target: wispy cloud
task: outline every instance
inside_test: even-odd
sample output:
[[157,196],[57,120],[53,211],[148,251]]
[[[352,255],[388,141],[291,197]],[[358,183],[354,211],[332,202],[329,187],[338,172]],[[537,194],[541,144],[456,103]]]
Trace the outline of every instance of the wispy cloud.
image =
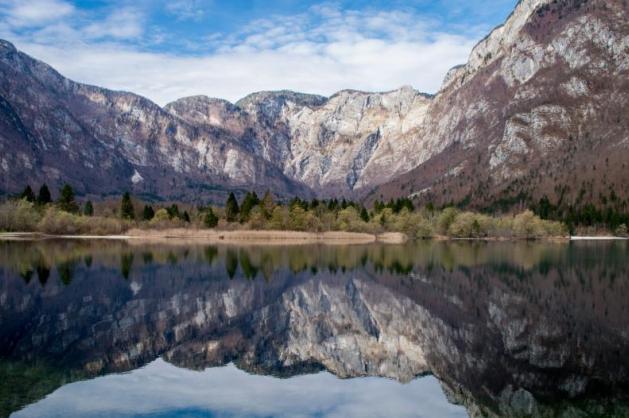
[[167,3],[165,7],[168,12],[180,20],[199,20],[204,17],[205,13],[204,5],[198,0],[172,0]]
[[13,27],[36,26],[49,23],[74,14],[76,10],[72,4],[61,0],[0,0],[0,6],[2,10],[0,13],[4,17],[3,22]]
[[[306,12],[289,15],[275,15],[251,21],[240,30],[227,33],[209,31],[197,41],[186,40],[187,44],[179,50],[165,50],[146,48],[147,44],[175,42],[169,32],[159,28],[149,30],[141,12],[132,8],[113,9],[96,17],[87,18],[70,5],[67,13],[42,22],[41,27],[28,31],[9,29],[0,34],[15,42],[19,48],[54,66],[63,74],[73,79],[110,88],[131,91],[148,97],[162,105],[183,96],[201,94],[224,98],[234,101],[253,91],[287,89],[326,95],[348,88],[372,91],[390,90],[407,84],[426,92],[436,92],[447,70],[453,66],[465,62],[473,45],[484,33],[477,28],[472,30],[442,31],[436,21],[412,10],[346,10],[333,3],[322,3],[309,8]],[[182,19],[194,19],[196,2],[175,2],[170,7],[170,12]],[[16,19],[15,5],[2,19]]]
[[84,27],[82,31],[85,35],[94,38],[104,38],[109,37],[117,39],[123,39],[136,38],[143,34],[144,26],[141,13],[132,8],[125,8],[123,9],[114,11],[104,19],[90,24]]

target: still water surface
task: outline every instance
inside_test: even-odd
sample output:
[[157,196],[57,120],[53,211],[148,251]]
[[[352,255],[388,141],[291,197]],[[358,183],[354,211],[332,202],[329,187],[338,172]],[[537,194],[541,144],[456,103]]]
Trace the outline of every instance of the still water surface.
[[629,416],[629,246],[627,242],[530,243],[420,242],[403,245],[252,247],[192,245],[152,245],[97,241],[0,242],[0,417],[452,417],[479,416]]

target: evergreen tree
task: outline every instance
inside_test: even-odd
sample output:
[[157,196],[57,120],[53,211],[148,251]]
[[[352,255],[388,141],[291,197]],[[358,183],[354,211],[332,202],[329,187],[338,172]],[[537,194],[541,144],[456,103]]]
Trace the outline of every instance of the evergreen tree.
[[214,213],[211,207],[208,207],[207,211],[204,218],[204,225],[208,228],[215,228],[218,224],[219,219],[218,218]]
[[183,211],[185,212],[183,213],[182,218],[185,222],[190,223],[190,217],[187,211]]
[[240,209],[240,222],[243,223],[249,221],[251,211],[254,207],[260,203],[260,201],[256,193],[248,192],[242,202]]
[[52,200],[50,192],[46,184],[44,184],[39,188],[39,193],[37,199],[37,203],[40,205],[44,205],[52,202]]
[[365,222],[369,222],[370,218],[368,213],[365,207],[363,205],[361,208],[360,214],[360,218]]
[[124,192],[121,202],[121,216],[123,219],[127,219],[131,220],[135,219],[134,209],[129,192]]
[[59,198],[57,203],[60,209],[67,212],[74,213],[79,212],[79,207],[75,200],[74,192],[72,188],[69,184],[65,184],[61,190]]
[[36,198],[34,193],[29,184],[26,187],[20,196],[21,199],[25,199],[29,202],[35,202]]
[[179,209],[177,204],[173,204],[168,208],[167,209],[168,214],[170,218],[170,219],[179,218],[181,218],[181,213],[180,215]]
[[233,192],[231,192],[226,202],[226,209],[225,207],[226,215],[226,220],[229,222],[237,222],[239,213],[240,212],[237,200]]
[[261,207],[263,215],[267,220],[271,218],[275,205],[272,194],[267,190],[262,200],[259,205]]
[[83,213],[86,216],[93,216],[94,212],[94,210],[92,202],[89,200],[84,204]]
[[153,219],[155,215],[155,212],[151,205],[145,205],[143,209],[143,217],[142,215],[143,220],[149,221]]

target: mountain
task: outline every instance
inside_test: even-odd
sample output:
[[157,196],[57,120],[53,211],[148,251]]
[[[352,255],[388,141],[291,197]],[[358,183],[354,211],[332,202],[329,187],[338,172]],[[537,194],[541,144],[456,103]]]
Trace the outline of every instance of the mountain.
[[417,160],[418,166],[393,181],[370,192],[370,199],[388,198],[402,194],[437,203],[463,202],[480,208],[537,200],[546,194],[554,205],[577,206],[588,203],[611,204],[626,211],[629,194],[629,24],[629,6],[626,1],[558,0],[548,1],[522,0],[503,26],[496,29],[473,49],[468,63],[450,71],[441,89],[428,110],[419,140],[427,152]]
[[7,42],[0,43],[0,145],[4,192],[18,192],[26,181],[36,184],[45,180],[56,186],[68,180],[83,194],[113,194],[127,189],[145,197],[189,200],[222,199],[228,190],[271,189],[279,195],[348,196],[370,200],[409,196],[421,203],[457,203],[483,208],[535,202],[545,194],[557,206],[580,206],[591,203],[625,211],[629,202],[629,72],[629,6],[625,0],[521,0],[509,18],[474,48],[467,63],[450,70],[436,96],[425,95],[407,86],[390,92],[374,93],[344,90],[328,98],[286,91],[255,93],[233,104],[223,100],[199,96],[183,98],[161,108],[148,100],[129,93],[115,92],[68,81],[46,65],[23,54]]
[[233,189],[270,188],[279,195],[312,194],[309,190],[290,179],[269,162],[254,155],[240,139],[224,128],[191,124],[144,98],[130,93],[111,91],[70,81],[45,64],[17,51],[13,45],[5,41],[0,42],[0,168],[3,172],[3,187],[5,192],[17,192],[25,183],[38,184],[45,183],[57,187],[68,181],[79,194],[117,195],[124,189],[146,197],[188,200],[203,197],[223,196],[225,191]]

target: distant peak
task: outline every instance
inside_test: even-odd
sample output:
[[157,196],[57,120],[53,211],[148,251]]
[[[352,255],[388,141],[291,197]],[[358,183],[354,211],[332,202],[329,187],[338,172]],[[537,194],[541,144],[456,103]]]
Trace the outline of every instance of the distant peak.
[[188,96],[180,98],[168,104],[164,107],[168,107],[177,104],[189,104],[193,103],[202,104],[216,104],[229,105],[233,106],[233,104],[227,100],[219,98],[211,97],[204,95],[195,95],[191,96]]
[[2,39],[0,39],[0,51],[1,49],[4,53],[5,51],[12,52],[16,52],[17,50],[15,46],[10,42]]
[[263,91],[252,93],[235,103],[237,106],[242,107],[252,103],[257,103],[269,101],[289,101],[308,106],[319,106],[327,101],[326,97],[313,94],[301,93],[290,90],[280,90],[276,91]]

